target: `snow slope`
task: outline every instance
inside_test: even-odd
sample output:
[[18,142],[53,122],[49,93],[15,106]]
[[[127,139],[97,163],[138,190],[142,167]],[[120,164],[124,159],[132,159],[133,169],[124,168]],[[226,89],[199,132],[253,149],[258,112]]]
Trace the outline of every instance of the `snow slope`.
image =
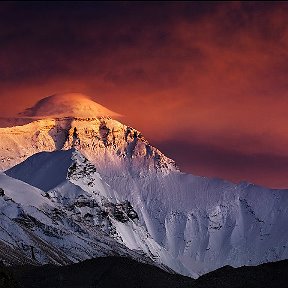
[[[0,183],[1,187],[4,191],[5,195],[0,197],[0,259],[9,264],[39,264],[44,263],[67,264],[95,257],[120,255],[131,258],[141,262],[152,264],[153,262],[146,256],[133,251],[121,244],[116,240],[111,237],[104,231],[99,230],[90,223],[88,219],[83,220],[78,214],[71,210],[71,206],[59,205],[52,197],[41,190],[19,180],[10,177],[2,173],[0,176]],[[167,270],[161,263],[157,266]],[[78,190],[84,192],[79,187]]]
[[[183,274],[193,276],[202,274],[227,264],[235,266],[251,265],[284,259],[288,256],[287,245],[288,233],[286,227],[288,216],[288,199],[286,190],[270,190],[250,184],[242,183],[237,185],[220,180],[194,176],[175,171],[157,170],[142,177],[133,173],[123,175],[123,169],[103,177],[95,166],[76,150],[50,152],[49,162],[58,163],[53,158],[58,159],[61,152],[67,158],[63,163],[71,161],[71,165],[67,171],[67,176],[63,177],[63,182],[48,191],[49,198],[55,203],[71,211],[81,219],[85,219],[130,249],[141,251],[158,263],[162,263],[174,270]],[[11,176],[11,171],[18,171],[12,175],[20,180],[24,174],[26,179],[41,178],[42,172],[47,165],[42,160],[42,152],[33,156],[17,166],[7,171]],[[26,168],[32,159],[39,172]],[[53,168],[57,174],[57,164]],[[130,220],[129,215],[129,210],[132,216]],[[31,174],[27,178],[27,171]],[[59,166],[60,172],[63,167]]]
[[[152,239],[144,226],[139,225],[138,215],[131,205],[127,200],[118,200],[123,198],[104,181],[95,168],[88,160],[75,149],[65,151],[45,152],[38,153],[32,156],[22,163],[5,172],[9,175],[35,185],[39,188],[48,187],[47,183],[51,189],[45,189],[47,197],[54,203],[61,212],[66,211],[70,212],[61,216],[66,218],[68,214],[72,215],[73,219],[78,222],[86,222],[85,232],[92,235],[96,232],[100,231],[131,249],[135,251],[141,251],[141,255],[144,255],[160,265],[163,264],[169,267],[173,270],[180,271],[186,274],[192,274],[177,260],[171,256],[169,252]],[[63,169],[67,163],[71,163],[65,174]],[[56,182],[52,175],[62,176],[62,180],[58,177]],[[50,176],[50,171],[54,171]],[[42,176],[46,174],[46,178]],[[43,180],[43,182],[37,180]]]

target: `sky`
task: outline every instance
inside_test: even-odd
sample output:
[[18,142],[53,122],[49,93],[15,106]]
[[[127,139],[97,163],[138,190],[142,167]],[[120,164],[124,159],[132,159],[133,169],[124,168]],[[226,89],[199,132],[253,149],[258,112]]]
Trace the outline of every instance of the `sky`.
[[274,188],[288,188],[288,2],[125,2],[0,2],[0,116],[10,116],[32,105],[41,98],[57,93],[78,92],[90,95],[96,102],[124,116],[119,120],[141,131],[151,144],[176,161],[181,170],[197,175],[222,178],[235,182],[246,181]]

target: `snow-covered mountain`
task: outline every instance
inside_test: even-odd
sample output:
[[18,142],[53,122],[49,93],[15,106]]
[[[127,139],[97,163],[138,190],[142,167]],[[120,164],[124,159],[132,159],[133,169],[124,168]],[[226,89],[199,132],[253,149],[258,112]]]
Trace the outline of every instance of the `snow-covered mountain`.
[[[4,128],[0,128],[0,168],[6,173],[0,175],[0,185],[4,190],[5,196],[0,197],[0,211],[3,215],[1,219],[0,244],[16,252],[28,261],[45,263],[50,261],[63,264],[102,255],[120,254],[144,261],[154,261],[158,266],[162,264],[184,275],[196,276],[226,265],[238,266],[245,265],[254,265],[288,258],[288,190],[272,190],[246,183],[234,184],[226,181],[190,175],[180,172],[174,161],[166,157],[156,148],[150,145],[140,132],[104,115],[108,109],[99,110],[99,104],[90,105],[89,114],[80,117],[85,109],[81,105],[83,97],[73,94],[69,105],[69,95],[59,95],[45,98],[21,115],[33,116],[29,124]],[[65,100],[64,111],[54,105]]]

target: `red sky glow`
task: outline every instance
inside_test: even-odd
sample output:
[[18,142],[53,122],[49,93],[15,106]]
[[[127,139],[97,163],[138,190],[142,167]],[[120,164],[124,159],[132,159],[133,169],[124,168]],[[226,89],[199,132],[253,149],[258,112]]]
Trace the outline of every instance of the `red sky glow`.
[[89,95],[98,103],[125,116],[119,120],[141,131],[151,143],[175,161],[182,170],[193,174],[222,178],[236,182],[245,181],[276,188],[288,188],[288,2],[190,2],[99,2],[52,2],[4,2],[0,4],[0,91],[2,116],[12,115],[34,104],[37,100],[56,93],[79,92]]

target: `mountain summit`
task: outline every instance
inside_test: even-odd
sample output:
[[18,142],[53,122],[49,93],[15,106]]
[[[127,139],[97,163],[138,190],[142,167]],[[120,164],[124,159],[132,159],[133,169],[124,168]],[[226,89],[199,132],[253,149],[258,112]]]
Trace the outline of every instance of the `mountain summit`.
[[212,179],[181,173],[174,162],[149,143],[140,131],[114,120],[110,116],[117,115],[83,95],[74,93],[49,96],[21,114],[29,118],[30,124],[0,128],[0,172],[0,192],[0,257],[11,264],[32,263],[48,263],[65,264],[99,256],[112,255],[126,255],[131,258],[164,266],[184,275],[197,276],[226,265],[235,266],[254,265],[288,258],[288,190],[272,190],[246,183],[235,184],[219,179]]
[[104,116],[108,116],[115,117],[120,116],[118,113],[114,112],[95,102],[88,96],[80,93],[65,93],[63,94],[55,94],[51,96],[46,97],[40,100],[33,106],[25,110],[19,114],[19,116],[41,118],[59,118],[66,117],[89,118],[94,118]]

